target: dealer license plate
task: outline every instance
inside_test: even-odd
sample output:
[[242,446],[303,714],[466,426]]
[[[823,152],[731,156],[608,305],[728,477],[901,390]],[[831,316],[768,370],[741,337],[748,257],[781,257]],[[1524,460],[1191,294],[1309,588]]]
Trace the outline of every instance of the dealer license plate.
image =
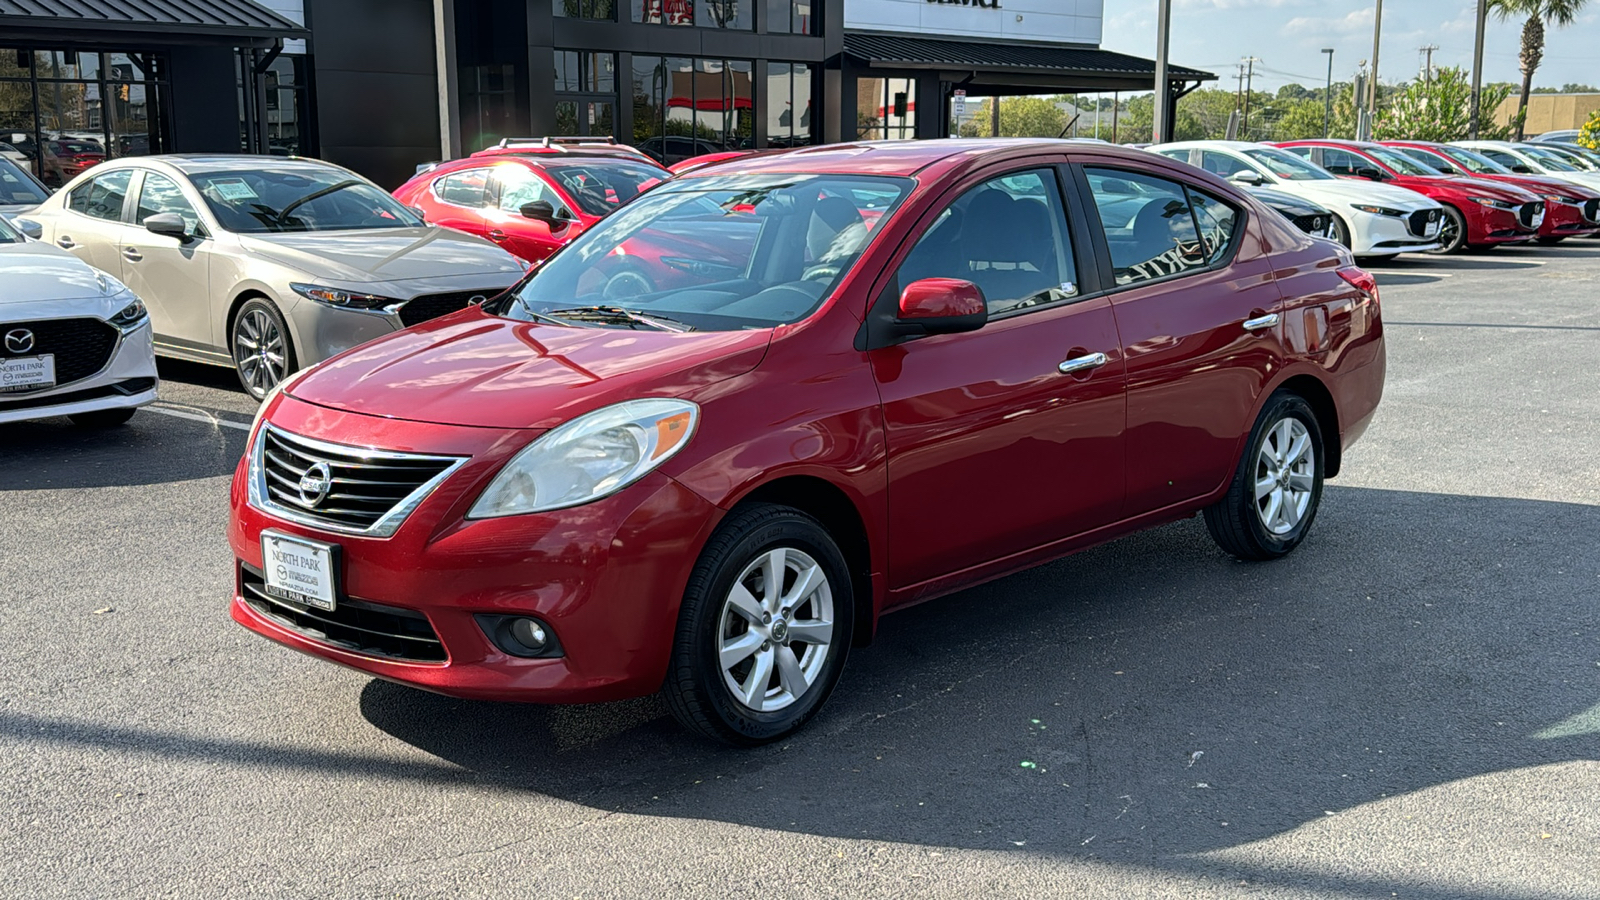
[[53,387],[56,383],[55,359],[51,353],[37,356],[0,358],[0,392],[10,392],[39,389],[45,387]]
[[308,607],[330,611],[336,606],[335,546],[265,531],[261,536],[266,591],[269,595]]

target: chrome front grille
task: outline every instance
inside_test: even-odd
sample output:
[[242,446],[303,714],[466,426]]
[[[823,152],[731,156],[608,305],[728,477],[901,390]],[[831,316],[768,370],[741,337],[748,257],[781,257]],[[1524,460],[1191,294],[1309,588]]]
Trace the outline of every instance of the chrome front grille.
[[405,519],[438,484],[465,462],[465,458],[378,450],[325,442],[294,435],[268,425],[262,427],[252,451],[251,503],[288,521],[331,531],[377,537],[390,537]]

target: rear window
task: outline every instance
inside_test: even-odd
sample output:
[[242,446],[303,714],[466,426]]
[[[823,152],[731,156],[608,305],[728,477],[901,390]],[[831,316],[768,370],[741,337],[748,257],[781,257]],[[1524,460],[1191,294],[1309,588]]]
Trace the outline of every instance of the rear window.
[[1178,182],[1141,173],[1122,170],[1087,168],[1086,173],[1112,258],[1114,279],[1118,285],[1132,285],[1202,268],[1220,260],[1230,247],[1241,216],[1236,208],[1222,201]]

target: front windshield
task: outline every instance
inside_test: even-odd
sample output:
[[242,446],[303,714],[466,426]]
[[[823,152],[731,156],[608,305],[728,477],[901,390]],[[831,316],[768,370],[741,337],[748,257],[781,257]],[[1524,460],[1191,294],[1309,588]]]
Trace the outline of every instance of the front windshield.
[[1403,175],[1414,176],[1434,176],[1440,174],[1435,170],[1428,168],[1397,151],[1385,148],[1366,148],[1365,152],[1373,158],[1386,165],[1395,171]]
[[10,244],[23,242],[24,238],[17,230],[15,230],[7,218],[0,214],[0,244]]
[[1592,171],[1596,169],[1595,163],[1585,155],[1579,152],[1578,148],[1560,147],[1558,148],[1550,148],[1543,152],[1553,155],[1581,171]]
[[554,164],[544,167],[560,187],[586,215],[603,216],[670,176],[668,172],[647,164],[622,161],[607,161],[581,164]]
[[1307,161],[1279,149],[1263,147],[1246,149],[1240,152],[1276,177],[1287,181],[1335,180],[1335,176]]
[[61,140],[52,142],[48,145],[53,153],[60,154],[103,154],[103,149],[97,144],[85,141],[73,141]]
[[190,179],[225,230],[247,234],[414,227],[422,226],[422,221],[381,189],[343,169],[308,165],[274,168],[267,162],[261,167],[192,174]]
[[48,193],[41,188],[29,175],[9,160],[0,158],[0,204],[35,204],[44,202],[48,197]]
[[1563,158],[1558,154],[1540,148],[1522,147],[1521,152],[1537,161],[1545,168],[1553,171],[1568,172],[1578,172],[1579,168]]
[[905,178],[794,174],[710,176],[667,183],[623,207],[552,257],[494,311],[509,318],[575,325],[720,331],[770,327],[803,319],[822,303],[914,184]]
[[1454,147],[1438,147],[1438,151],[1448,158],[1452,163],[1473,174],[1491,174],[1506,175],[1513,174],[1510,170],[1485,156],[1469,149]]

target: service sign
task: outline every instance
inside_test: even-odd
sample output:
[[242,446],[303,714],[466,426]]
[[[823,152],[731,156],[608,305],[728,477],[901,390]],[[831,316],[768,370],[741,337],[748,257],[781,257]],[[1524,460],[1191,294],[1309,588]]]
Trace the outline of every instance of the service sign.
[[849,0],[845,5],[845,26],[849,29],[900,34],[970,37],[993,40],[1020,40],[1097,46],[1101,40],[1103,0]]

